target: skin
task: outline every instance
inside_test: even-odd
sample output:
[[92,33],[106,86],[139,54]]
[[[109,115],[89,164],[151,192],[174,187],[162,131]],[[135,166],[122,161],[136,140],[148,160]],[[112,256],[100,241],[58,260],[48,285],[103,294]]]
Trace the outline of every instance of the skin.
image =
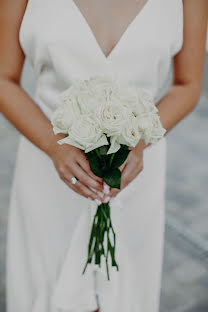
[[[58,145],[57,140],[64,137],[60,134],[55,136],[49,121],[33,101],[20,86],[20,78],[25,57],[18,40],[20,26],[28,0],[0,0],[0,110],[9,121],[26,137],[52,159],[61,179],[71,188],[83,196],[101,200],[107,197],[103,195],[103,181],[92,173],[83,151],[68,145]],[[174,126],[194,109],[199,99],[202,82],[202,73],[205,54],[205,45],[208,13],[208,0],[184,0],[184,42],[182,50],[174,57],[174,80],[171,89],[157,104],[162,124],[168,133]],[[77,5],[84,11],[92,29],[104,54],[108,55],[118,41],[126,27],[145,3],[145,0],[136,2],[132,0],[84,0],[76,0]],[[143,169],[143,150],[149,147],[141,141],[131,152],[125,163],[121,168],[122,172],[122,178],[121,189],[127,186]],[[76,176],[79,180],[74,187],[69,181],[72,176]],[[111,188],[109,196],[116,196],[119,191]],[[115,20],[118,21],[115,26]],[[92,191],[90,187],[96,190]]]
[[[103,181],[92,173],[84,152],[70,145],[57,145],[57,140],[65,136],[61,135],[54,135],[50,122],[33,101],[20,86],[20,78],[25,57],[18,40],[20,26],[27,4],[27,0],[0,0],[0,110],[9,121],[26,137],[52,159],[61,179],[71,188],[81,195],[92,199],[105,200],[106,196],[103,192]],[[184,41],[182,49],[174,58],[174,79],[173,84],[168,93],[157,104],[162,124],[168,133],[174,126],[194,109],[199,99],[202,82],[202,75],[205,53],[205,45],[208,13],[208,0],[184,0]],[[85,0],[87,1],[77,0],[76,4],[82,9],[90,23],[91,29],[96,30],[95,35],[104,54],[108,55],[114,47],[130,22],[145,4],[145,0],[138,2],[126,0]],[[141,141],[133,148],[122,168],[122,178],[121,189],[127,186],[143,169],[143,150],[149,147]],[[79,180],[74,187],[69,181],[72,176],[76,176]],[[119,191],[111,188],[109,197],[116,196]],[[115,19],[118,21],[115,26]]]

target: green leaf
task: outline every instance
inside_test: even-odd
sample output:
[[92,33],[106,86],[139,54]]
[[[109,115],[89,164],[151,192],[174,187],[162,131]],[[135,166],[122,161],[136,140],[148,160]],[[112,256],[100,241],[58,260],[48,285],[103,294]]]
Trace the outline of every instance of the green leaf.
[[93,173],[97,176],[102,178],[103,176],[103,171],[101,167],[101,163],[100,160],[97,155],[94,151],[87,153],[87,158],[89,162],[90,166],[91,169]]
[[103,145],[105,146],[101,146],[99,149],[101,155],[107,155],[108,147],[107,145]]
[[128,156],[130,151],[127,146],[123,145],[115,154],[113,161],[111,165],[111,168],[118,168],[124,163]]
[[117,168],[110,170],[106,172],[104,176],[104,180],[109,186],[113,188],[116,188],[120,189],[121,179],[121,173],[119,169]]

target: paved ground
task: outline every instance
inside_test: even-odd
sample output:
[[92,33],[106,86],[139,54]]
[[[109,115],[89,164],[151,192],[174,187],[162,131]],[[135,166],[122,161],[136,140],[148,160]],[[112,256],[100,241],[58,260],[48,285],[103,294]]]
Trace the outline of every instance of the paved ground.
[[[208,96],[206,88],[208,85],[208,79],[204,79],[203,95],[196,110],[169,134],[168,145],[167,201],[167,213],[165,249],[163,280],[162,294],[161,299],[161,312],[208,312],[208,306],[208,211],[207,207],[208,197],[207,191],[208,179],[208,168],[207,164],[208,146],[207,142],[208,124]],[[0,159],[0,277],[0,312],[5,312],[5,294],[4,290],[5,280],[5,247],[7,216],[10,190],[14,165],[16,148],[18,141],[18,135],[15,129],[0,115],[0,144],[1,148]],[[27,67],[26,76],[24,83],[25,88],[32,93],[33,85],[33,81],[27,78],[30,74]],[[205,77],[208,74],[208,59],[207,57]]]

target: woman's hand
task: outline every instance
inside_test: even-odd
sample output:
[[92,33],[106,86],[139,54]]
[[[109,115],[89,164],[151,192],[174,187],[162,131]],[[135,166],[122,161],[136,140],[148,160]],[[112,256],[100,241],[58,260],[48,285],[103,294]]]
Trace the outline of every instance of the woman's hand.
[[[57,145],[50,154],[51,159],[52,159],[60,177],[68,186],[76,192],[85,197],[94,200],[102,201],[104,194],[102,193],[103,189],[103,180],[100,178],[94,175],[90,168],[88,160],[86,158],[86,154],[81,150],[73,146],[65,144],[61,145]],[[73,176],[77,178],[77,182],[73,185],[70,181]]]
[[143,142],[141,142],[134,148],[129,148],[131,151],[123,165],[119,168],[121,171],[121,189],[111,188],[109,194],[106,194],[104,200],[108,201],[109,200],[114,197],[124,188],[143,170],[143,151],[145,146]]

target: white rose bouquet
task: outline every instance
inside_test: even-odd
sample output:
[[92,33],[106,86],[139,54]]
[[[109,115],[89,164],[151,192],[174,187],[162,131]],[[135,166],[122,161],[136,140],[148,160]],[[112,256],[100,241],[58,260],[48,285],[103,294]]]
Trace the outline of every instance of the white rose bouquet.
[[[67,136],[57,142],[60,144],[69,144],[84,150],[87,156],[91,169],[95,175],[102,178],[108,186],[119,189],[121,182],[121,173],[119,168],[127,158],[130,151],[128,147],[135,147],[141,138],[146,143],[153,143],[162,138],[166,131],[162,126],[159,115],[157,114],[158,110],[149,91],[132,86],[122,84],[110,77],[96,75],[87,80],[79,81],[74,84],[67,90],[61,94],[61,104],[54,113],[51,120],[54,133],[62,133]],[[95,264],[101,266],[101,257],[104,256],[106,261],[107,276],[109,280],[108,256],[111,256],[112,264],[118,271],[118,265],[115,259],[116,235],[111,221],[110,208],[110,203],[102,203],[97,207],[92,226],[88,249],[88,256],[83,273],[83,275],[88,264],[93,262],[93,255]],[[103,242],[106,242],[106,248]]]

